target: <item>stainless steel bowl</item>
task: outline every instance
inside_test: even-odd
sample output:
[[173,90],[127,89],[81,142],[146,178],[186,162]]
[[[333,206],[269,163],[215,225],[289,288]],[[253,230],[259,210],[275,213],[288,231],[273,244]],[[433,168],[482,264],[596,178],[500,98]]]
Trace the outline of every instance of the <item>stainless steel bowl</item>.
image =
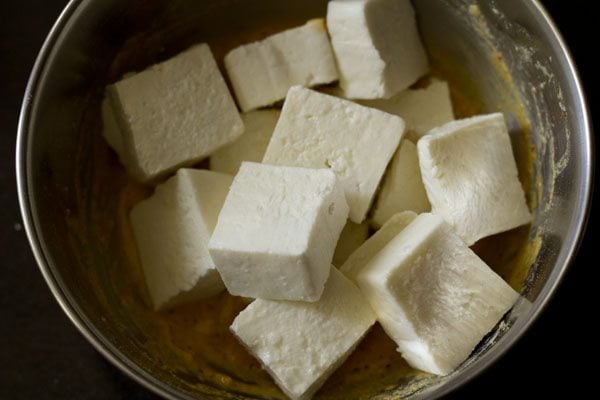
[[[143,293],[133,289],[136,273],[121,275],[124,264],[135,263],[123,224],[128,206],[145,191],[129,182],[113,155],[101,139],[100,104],[104,86],[128,71],[139,69],[174,54],[197,42],[208,41],[218,58],[230,47],[325,14],[326,1],[308,0],[298,2],[274,0],[168,1],[71,0],[48,37],[38,58],[27,89],[19,127],[17,166],[21,208],[30,242],[43,275],[67,315],[93,345],[125,373],[157,393],[170,398],[243,398],[243,391],[231,392],[226,379],[199,372],[191,374],[173,364],[133,316],[130,305],[142,301]],[[391,399],[407,396],[419,398],[440,396],[463,384],[496,360],[519,338],[544,307],[560,281],[579,244],[589,208],[593,159],[590,126],[583,93],[573,64],[557,30],[537,1],[529,0],[478,1],[470,0],[415,0],[422,33],[435,65],[455,86],[470,87],[461,94],[477,96],[479,111],[503,110],[508,117],[518,158],[533,150],[535,158],[530,175],[525,164],[520,165],[522,173],[531,177],[526,184],[536,217],[526,237],[532,263],[523,287],[523,299],[459,370],[445,378],[428,378],[396,382],[394,389],[375,388],[371,394],[383,394]]]

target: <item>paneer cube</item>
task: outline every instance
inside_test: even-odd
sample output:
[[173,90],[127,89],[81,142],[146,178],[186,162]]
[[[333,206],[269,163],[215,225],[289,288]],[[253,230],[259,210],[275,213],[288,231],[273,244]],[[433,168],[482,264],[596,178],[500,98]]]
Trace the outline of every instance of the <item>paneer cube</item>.
[[276,125],[280,114],[280,110],[258,110],[241,115],[245,126],[244,134],[234,142],[221,148],[211,155],[210,160],[210,166],[211,170],[227,173],[233,175],[237,174],[242,161],[261,162]]
[[433,130],[418,142],[419,159],[423,181],[432,207],[432,212],[441,216],[451,225],[469,246],[482,238],[512,229],[530,222],[531,217],[520,181],[508,131],[503,115],[500,112],[466,119],[449,123]]
[[[107,88],[101,104],[102,134],[108,145],[112,148],[119,158],[120,162],[124,165],[132,160],[126,155],[129,154],[125,151],[124,138],[115,113],[112,102],[109,97],[108,89]],[[131,72],[123,75],[122,80],[136,74]],[[131,167],[124,167],[128,170],[134,169]]]
[[147,287],[155,309],[163,309],[211,296],[222,291],[224,286],[208,251],[208,243],[233,178],[229,175],[203,170],[180,169],[175,176],[157,187],[154,194],[134,207],[129,215]]
[[407,137],[415,142],[431,130],[454,120],[453,104],[451,100],[449,87],[447,82],[438,80],[432,80],[431,84],[424,88],[405,90],[389,99],[371,100],[364,100],[359,102],[366,106],[376,108],[389,113],[402,117],[406,123]]
[[224,62],[240,107],[244,112],[273,104],[284,99],[290,87],[297,85],[301,85],[309,87],[333,82],[338,80],[338,74],[330,43],[323,19],[314,19],[302,26],[279,33],[269,37],[262,41],[253,43],[236,48],[226,55]]
[[384,248],[390,241],[416,218],[418,215],[411,211],[405,211],[392,216],[377,232],[352,253],[342,265],[339,269],[351,280],[355,281],[358,274],[380,250]]
[[400,117],[308,89],[297,86],[290,89],[283,107],[282,113],[263,159],[265,164],[298,166],[317,168],[329,168],[334,171],[345,191],[350,210],[350,219],[356,223],[361,223],[367,214],[375,192],[389,162],[397,148],[404,132],[405,125]]
[[266,299],[316,301],[320,298],[329,273],[334,250],[348,215],[348,209],[343,190],[331,170],[273,166],[248,162],[243,162],[235,178],[220,215],[209,245],[210,252],[229,292],[234,295]]
[[374,206],[373,221],[376,227],[380,227],[390,218],[397,213],[404,211],[412,211],[418,214],[430,211],[431,207],[426,193],[421,175],[418,157],[417,148],[411,141],[404,139],[401,143],[399,148],[392,160],[382,182],[381,188]]
[[398,345],[398,349],[411,366],[434,374],[447,375],[464,361],[483,338],[512,306],[519,295],[466,246],[442,218],[433,214],[421,214],[372,258],[357,276],[357,282],[374,310],[383,328]]
[[367,240],[369,233],[369,227],[368,223],[364,222],[362,224],[358,224],[348,221],[342,231],[333,256],[333,265],[337,267],[341,266],[353,252]]
[[336,0],[328,2],[327,23],[340,76],[340,85],[347,98],[365,99],[390,98],[411,85],[428,72],[428,59],[419,36],[415,13],[409,0]]
[[188,166],[206,157],[219,148],[237,139],[245,129],[234,102],[207,44],[200,44],[168,60],[128,77],[108,87],[108,95],[122,134],[123,156],[128,159],[124,164],[133,177],[144,182],[166,175],[181,166]]
[[237,316],[230,329],[237,337],[262,364],[285,394],[292,399],[309,399],[325,381],[345,360],[366,334],[375,321],[375,316],[358,288],[332,266],[330,278],[320,300],[315,303],[261,300],[256,300]]

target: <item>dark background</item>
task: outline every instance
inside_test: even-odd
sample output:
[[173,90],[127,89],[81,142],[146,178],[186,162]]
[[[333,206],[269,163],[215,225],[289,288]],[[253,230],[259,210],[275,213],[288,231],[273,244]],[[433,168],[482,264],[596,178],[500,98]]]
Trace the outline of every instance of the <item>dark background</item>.
[[[45,284],[32,256],[23,230],[17,202],[14,162],[14,151],[19,110],[27,80],[37,54],[47,33],[67,0],[2,0],[2,20],[0,24],[0,173],[0,399],[153,399],[157,398],[123,375],[92,348],[64,315]],[[575,263],[570,269],[558,292],[542,316],[516,345],[498,362],[469,384],[453,393],[452,398],[474,397],[479,398],[497,397],[520,398],[558,397],[560,393],[569,393],[576,398],[577,387],[587,390],[594,386],[591,380],[592,372],[583,365],[584,360],[595,364],[595,333],[591,325],[598,319],[597,299],[592,303],[593,286],[600,288],[600,284],[592,276],[594,269],[600,267],[591,263],[592,229],[596,223],[592,222]],[[563,33],[573,53],[586,89],[593,117],[599,116],[597,73],[599,66],[596,60],[597,47],[592,39],[598,36],[596,15],[592,10],[594,1],[581,1],[548,0],[543,2]],[[593,212],[592,221],[597,220],[597,212]]]

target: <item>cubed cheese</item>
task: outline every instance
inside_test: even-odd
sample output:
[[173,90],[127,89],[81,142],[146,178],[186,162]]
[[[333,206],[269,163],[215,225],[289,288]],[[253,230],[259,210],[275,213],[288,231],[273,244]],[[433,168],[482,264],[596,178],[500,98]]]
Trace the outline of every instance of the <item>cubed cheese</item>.
[[247,113],[241,116],[245,126],[244,134],[234,142],[218,150],[210,156],[210,166],[211,170],[227,173],[234,175],[237,173],[242,161],[261,162],[275,127],[280,114],[280,110],[260,110]]
[[403,356],[413,367],[435,374],[446,375],[462,363],[487,333],[491,331],[518,298],[518,294],[469,249],[441,217],[431,214],[421,214],[407,227],[389,242],[364,268],[357,276],[357,282],[371,305],[384,329],[396,343]]
[[328,276],[335,247],[348,215],[348,209],[343,190],[338,183],[334,173],[329,170],[274,166],[247,162],[243,162],[235,178],[220,215],[209,245],[210,252],[229,292],[235,295],[265,299],[317,301],[320,297]]
[[272,104],[285,98],[289,88],[296,85],[312,86],[334,82],[339,78],[331,47],[323,19],[314,19],[302,26],[273,35],[262,41],[253,43],[236,48],[226,55],[224,62],[231,82],[239,104],[243,111],[247,111]]
[[[122,132],[113,107],[108,91],[107,89],[103,98],[101,105],[102,129],[102,134],[106,141],[118,156],[120,161],[124,164],[130,161],[130,157],[128,157],[124,147]],[[127,73],[123,75],[123,79],[135,75],[135,73]]]
[[231,327],[232,331],[237,337],[262,364],[285,394],[292,399],[309,399],[325,381],[344,361],[365,335],[375,321],[375,316],[357,287],[332,266],[331,276],[320,300],[315,303],[261,300],[256,300],[237,316]]
[[388,98],[407,88],[428,72],[428,60],[419,36],[414,10],[409,0],[337,0],[328,2],[327,23],[340,75],[340,84],[347,98],[369,99]]
[[450,122],[454,120],[454,116],[448,83],[444,81],[434,80],[425,88],[409,89],[401,92],[390,99],[370,100],[363,100],[360,103],[366,106],[373,107],[392,114],[397,115],[403,118],[406,124],[407,134],[410,139],[416,141],[434,128]]
[[350,221],[348,221],[342,231],[333,256],[333,265],[338,267],[342,265],[353,252],[367,240],[369,233],[369,227],[368,223],[357,224]]
[[129,160],[125,164],[132,176],[141,181],[148,181],[171,172],[181,166],[190,165],[209,155],[218,148],[235,140],[243,133],[244,127],[234,102],[209,48],[205,43],[193,47],[173,58],[124,79],[108,87],[109,98],[122,133],[123,153]]
[[[102,100],[101,110],[102,120],[102,135],[110,147],[114,150],[122,164],[124,164],[131,161],[131,157],[128,157],[123,140],[123,134],[116,115],[107,89]],[[124,74],[122,79],[128,78],[136,74],[132,72]]]
[[262,162],[269,164],[299,166],[317,168],[332,168],[343,186],[350,209],[350,219],[356,223],[361,223],[365,218],[376,190],[388,163],[396,150],[403,135],[405,126],[401,118],[393,115],[308,89],[297,86],[290,89],[283,107],[282,113]]
[[392,239],[414,220],[418,215],[411,211],[406,211],[397,214],[392,217],[372,236],[351,254],[342,265],[340,269],[347,277],[354,281],[359,273],[379,251],[385,247],[389,242]]
[[404,211],[412,211],[418,214],[425,212],[430,211],[431,207],[423,183],[421,175],[418,157],[417,148],[411,141],[404,139],[394,157],[383,179],[380,191],[374,206],[373,219],[375,226],[380,227],[390,218],[396,213]]
[[419,161],[423,180],[433,212],[441,216],[450,223],[467,244],[471,245],[481,238],[508,230],[530,222],[531,216],[527,206],[523,190],[518,178],[518,173],[505,120],[501,112],[452,122],[433,130],[418,142]]
[[130,214],[131,224],[147,286],[155,309],[162,309],[211,296],[223,290],[224,286],[208,251],[208,243],[232,180],[232,176],[204,170],[180,169],[175,176],[157,187],[153,195],[135,206]]

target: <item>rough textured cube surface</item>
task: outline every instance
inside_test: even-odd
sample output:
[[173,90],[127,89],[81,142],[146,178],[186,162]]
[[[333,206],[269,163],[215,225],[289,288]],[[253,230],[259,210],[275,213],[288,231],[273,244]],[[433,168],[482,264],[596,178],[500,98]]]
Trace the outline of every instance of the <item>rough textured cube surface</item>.
[[149,198],[136,205],[131,211],[130,218],[147,286],[155,308],[162,309],[214,295],[223,290],[224,286],[208,251],[208,243],[232,180],[232,176],[203,170],[180,169],[176,175],[163,184],[157,186],[155,193]]
[[334,171],[345,191],[350,210],[350,219],[356,223],[361,223],[367,214],[375,192],[389,162],[397,148],[404,132],[404,121],[399,117],[308,89],[296,86],[290,89],[274,133],[263,160],[265,164],[299,166],[317,168],[329,168]]
[[425,88],[405,90],[389,99],[371,100],[364,100],[359,103],[369,107],[373,107],[392,114],[397,115],[403,118],[406,124],[407,134],[408,138],[416,141],[431,130],[454,120],[454,115],[448,83],[444,81],[434,80]]
[[258,110],[241,115],[245,128],[244,134],[234,142],[221,148],[211,155],[210,160],[210,166],[211,170],[222,172],[235,175],[243,161],[261,162],[276,125],[280,114],[280,110]]
[[340,84],[347,98],[367,99],[388,98],[407,88],[428,72],[428,64],[427,57],[419,36],[414,10],[409,0],[336,0],[328,3],[327,24],[340,75]]
[[329,83],[338,80],[338,75],[331,47],[323,19],[316,19],[310,21],[303,26],[288,30],[271,36],[264,40],[239,47],[231,51],[225,58],[225,65],[239,104],[243,111],[247,111],[272,104],[285,98],[289,88],[295,85],[312,86]]
[[244,127],[234,102],[208,46],[202,43],[172,58],[120,81],[108,87],[109,97],[123,136],[124,155],[129,159],[125,165],[136,180],[147,181],[168,173],[180,166],[190,165],[209,155],[218,148],[235,140],[243,133]]
[[244,162],[235,178],[220,215],[209,245],[210,252],[230,294],[264,299],[317,301],[320,297],[328,276],[335,247],[348,215],[348,209],[343,192],[333,172],[327,169],[315,169],[273,166]]
[[412,211],[418,214],[430,211],[431,207],[423,183],[421,175],[418,157],[417,148],[411,141],[404,139],[393,158],[384,177],[374,208],[373,219],[374,224],[379,227],[383,225],[389,218],[398,213],[404,211]]
[[431,373],[443,375],[448,374],[463,362],[487,333],[491,331],[518,298],[518,294],[469,249],[448,224],[438,216],[431,214],[421,214],[378,253],[357,276],[357,282],[371,305],[385,331],[393,338],[404,358],[414,367]]
[[530,222],[531,216],[526,203],[525,195],[518,177],[518,173],[505,120],[502,114],[496,113],[452,122],[433,130],[418,142],[419,159],[423,181],[434,213],[441,216],[452,225],[459,235],[469,245],[482,238],[512,229]]
[[314,303],[260,300],[255,301],[237,316],[231,327],[233,333],[263,365],[286,395],[293,399],[309,399],[352,351],[375,322],[375,316],[357,287],[332,266],[331,276],[320,300]]
[[392,239],[414,220],[418,215],[411,211],[404,211],[393,216],[372,236],[350,255],[339,269],[348,277],[354,281],[359,272],[365,267],[376,254],[388,244],[391,239]]

